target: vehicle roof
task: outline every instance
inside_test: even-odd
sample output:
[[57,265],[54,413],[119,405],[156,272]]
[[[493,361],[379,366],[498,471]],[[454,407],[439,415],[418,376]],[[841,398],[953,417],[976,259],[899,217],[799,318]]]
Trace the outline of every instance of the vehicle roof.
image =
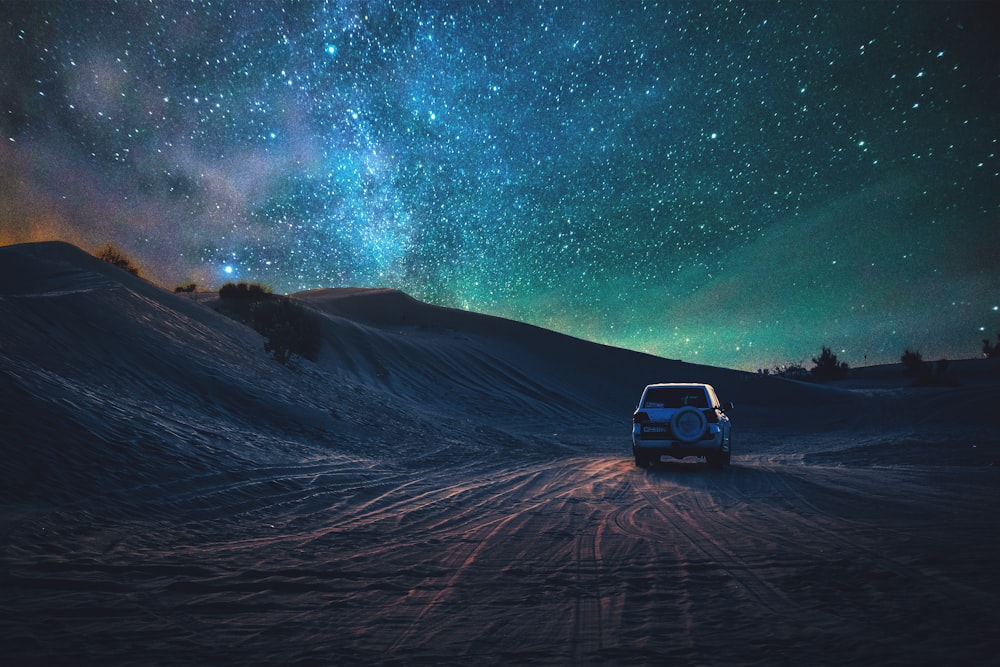
[[711,387],[711,385],[705,383],[686,382],[682,383],[656,383],[647,385],[647,388],[664,387]]

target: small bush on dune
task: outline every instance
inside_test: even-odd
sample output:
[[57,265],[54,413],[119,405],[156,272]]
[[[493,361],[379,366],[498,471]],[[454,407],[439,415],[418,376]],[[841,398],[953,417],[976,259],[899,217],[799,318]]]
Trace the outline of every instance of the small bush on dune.
[[293,353],[314,361],[321,347],[322,335],[319,323],[303,306],[286,297],[276,299],[259,301],[253,308],[253,328],[267,339],[264,345],[265,351],[273,354],[276,360],[283,364],[287,364]]
[[942,359],[933,364],[924,361],[920,353],[906,348],[900,359],[905,368],[905,373],[912,378],[911,386],[919,387],[938,386],[954,386],[958,384],[954,376],[948,371],[949,363],[947,359]]
[[310,360],[315,360],[322,343],[322,333],[318,320],[304,307],[288,297],[274,295],[269,287],[254,283],[226,283],[219,291],[220,302],[219,311],[251,326],[266,339],[263,348],[282,364],[287,364],[294,353]]
[[838,361],[837,355],[833,354],[830,348],[822,347],[821,356],[811,358],[814,365],[810,372],[816,379],[822,381],[843,379],[847,374],[849,367],[847,362]]
[[174,293],[194,293],[197,289],[196,283],[190,283],[186,285],[179,285],[174,288]]
[[250,284],[241,282],[242,283],[227,283],[220,288],[219,295],[221,299],[244,300],[256,301],[266,298],[272,294],[271,288],[257,283]]
[[100,249],[95,253],[96,257],[126,271],[131,274],[138,277],[141,274],[139,268],[123,253],[114,245],[109,243]]
[[228,316],[248,324],[252,324],[252,311],[257,302],[274,297],[270,288],[256,283],[252,284],[242,283],[227,283],[221,287],[218,293],[220,300],[219,310]]
[[904,373],[914,379],[911,384],[914,386],[925,386],[931,383],[932,371],[931,365],[922,359],[921,353],[907,348],[901,356],[900,360],[904,366]]
[[771,375],[784,378],[791,379],[808,381],[812,379],[808,370],[803,366],[801,362],[792,362],[784,365],[779,364],[774,366],[770,369],[762,369],[757,372],[763,375]]
[[924,373],[929,366],[922,358],[922,354],[918,351],[910,350],[908,347],[899,358],[905,368],[905,373],[909,375],[918,376]]

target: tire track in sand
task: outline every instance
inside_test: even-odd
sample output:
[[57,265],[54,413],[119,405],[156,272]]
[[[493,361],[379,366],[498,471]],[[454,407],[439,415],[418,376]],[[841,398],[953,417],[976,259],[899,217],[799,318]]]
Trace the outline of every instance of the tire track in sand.
[[[459,485],[468,493],[459,512],[440,512],[425,518],[418,531],[444,543],[453,543],[437,562],[438,567],[449,573],[442,579],[426,580],[408,592],[406,604],[420,608],[405,628],[401,628],[387,647],[387,655],[397,655],[429,640],[431,620],[437,613],[451,618],[447,603],[451,598],[459,596],[460,583],[466,578],[474,578],[478,575],[473,571],[480,562],[493,560],[500,553],[508,553],[522,531],[530,535],[529,545],[537,538],[538,529],[528,531],[527,527],[537,523],[541,509],[552,502],[553,496],[564,494],[573,487],[574,476],[563,474],[564,463],[559,461],[521,467],[515,470],[483,470],[483,482],[470,487],[464,483]],[[471,653],[469,646],[455,652],[465,654]],[[448,489],[440,489],[436,495],[448,495]]]
[[620,502],[627,492],[628,486],[621,472],[621,461],[612,459],[595,461],[589,460],[581,465],[579,472],[589,482],[574,489],[572,497],[583,503],[589,503],[589,510],[586,514],[583,531],[575,538],[575,575],[577,585],[572,634],[572,645],[574,664],[588,664],[597,656],[612,648],[606,641],[622,612],[622,599],[608,596],[608,587],[601,584],[611,574],[604,561],[603,544],[607,530],[616,524],[612,518],[616,513]]
[[[540,464],[494,478],[492,488],[481,487],[474,498],[466,498],[469,508],[459,519],[449,513],[428,521],[425,527],[444,541],[461,536],[438,563],[449,574],[409,592],[406,604],[421,607],[405,628],[400,628],[387,648],[387,654],[396,655],[428,645],[429,628],[436,626],[435,618],[451,616],[456,601],[460,601],[470,583],[487,576],[514,576],[521,582],[534,579],[537,587],[529,594],[552,605],[535,617],[518,612],[518,600],[482,600],[486,606],[478,611],[490,626],[482,632],[502,632],[528,625],[548,639],[535,646],[520,647],[520,659],[542,659],[552,646],[564,645],[575,662],[589,663],[610,648],[607,641],[621,613],[621,597],[609,597],[603,583],[613,577],[605,565],[602,550],[607,531],[615,525],[608,517],[628,488],[621,473],[621,461],[587,457]],[[454,655],[475,655],[475,643],[453,647]],[[540,534],[550,534],[550,540],[538,540]]]
[[[742,592],[745,598],[775,616],[790,622],[796,618],[796,604],[778,588],[756,574],[752,565],[746,562],[739,554],[725,546],[720,536],[732,535],[733,526],[727,526],[726,530],[714,534],[703,527],[702,522],[711,512],[718,512],[718,507],[709,489],[687,489],[680,493],[672,494],[671,499],[683,499],[687,502],[682,506],[677,503],[668,506],[658,494],[658,489],[651,482],[652,477],[648,475],[636,484],[637,491],[648,503],[651,510],[662,518],[685,542],[679,546],[682,552],[685,545],[702,555],[709,566],[713,566],[726,574],[733,587]],[[690,558],[684,557],[686,562],[680,563],[689,567],[693,564]]]

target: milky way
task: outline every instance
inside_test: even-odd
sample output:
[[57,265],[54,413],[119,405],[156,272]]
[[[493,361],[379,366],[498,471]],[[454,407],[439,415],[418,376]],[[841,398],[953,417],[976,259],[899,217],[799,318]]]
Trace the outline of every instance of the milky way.
[[390,286],[434,303],[510,317],[597,341],[701,363],[749,369],[808,360],[826,344],[852,365],[896,360],[907,346],[929,358],[977,356],[982,339],[1000,332],[1000,271],[995,256],[1000,239],[1000,54],[993,38],[998,16],[989,3],[485,2],[193,2],[1,3],[0,244],[60,237],[90,249],[113,241],[165,287],[193,281],[208,289],[232,279],[264,282],[280,292],[335,286]]

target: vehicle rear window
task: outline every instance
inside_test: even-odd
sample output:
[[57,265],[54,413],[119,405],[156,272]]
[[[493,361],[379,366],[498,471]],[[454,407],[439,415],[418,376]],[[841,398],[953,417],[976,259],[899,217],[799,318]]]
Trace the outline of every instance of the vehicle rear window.
[[669,387],[660,387],[658,388],[650,388],[646,393],[643,404],[643,408],[677,408],[688,406],[699,408],[706,408],[710,407],[704,390],[699,388]]

